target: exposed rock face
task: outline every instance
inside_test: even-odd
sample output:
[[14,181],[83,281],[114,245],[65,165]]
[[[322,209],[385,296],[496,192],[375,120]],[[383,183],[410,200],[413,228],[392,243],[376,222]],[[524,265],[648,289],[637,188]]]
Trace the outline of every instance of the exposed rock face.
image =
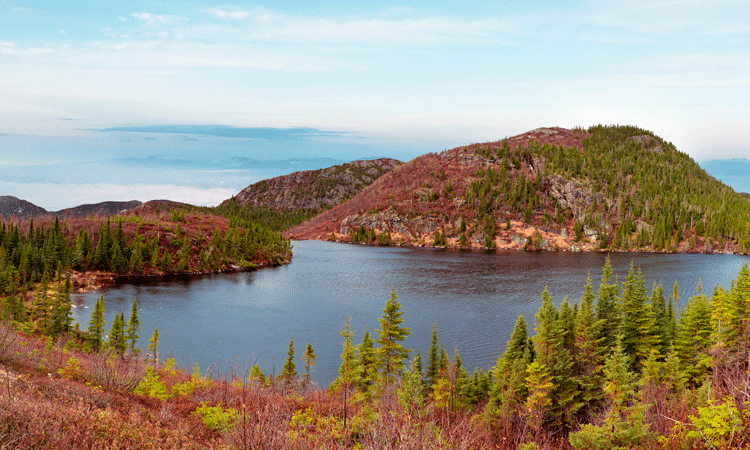
[[580,220],[585,214],[586,209],[595,204],[602,204],[605,200],[605,196],[600,193],[594,193],[579,182],[575,180],[569,180],[559,175],[554,175],[543,179],[543,189],[558,202],[561,207],[570,209],[577,220]]
[[354,196],[384,174],[402,163],[393,159],[383,158],[374,160],[362,160],[328,168],[311,171],[296,172],[292,174],[258,182],[242,190],[234,199],[242,205],[264,206],[277,209],[320,209],[334,206]]
[[0,196],[0,216],[7,218],[14,217],[23,218],[27,218],[48,213],[45,209],[35,205],[25,200],[23,200],[13,196]]
[[640,135],[638,136],[631,136],[626,140],[637,142],[641,144],[646,148],[654,152],[659,154],[663,153],[663,146],[659,145],[658,141],[649,135]]
[[348,234],[353,230],[363,226],[367,229],[376,229],[382,232],[387,232],[394,233],[410,241],[417,240],[424,236],[435,232],[442,224],[442,219],[434,215],[410,217],[399,215],[392,208],[378,213],[368,214],[356,214],[348,216],[342,220],[336,231],[342,234]]

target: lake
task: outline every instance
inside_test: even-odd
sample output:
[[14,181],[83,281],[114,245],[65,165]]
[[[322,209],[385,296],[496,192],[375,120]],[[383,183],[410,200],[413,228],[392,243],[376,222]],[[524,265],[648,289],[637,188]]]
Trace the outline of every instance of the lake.
[[[367,325],[375,340],[382,309],[393,288],[402,306],[404,323],[412,332],[403,345],[426,356],[433,325],[437,324],[439,337],[450,355],[457,348],[466,367],[490,369],[504,351],[518,315],[524,315],[533,335],[534,315],[541,303],[541,292],[547,284],[556,305],[569,295],[571,304],[580,297],[589,272],[597,290],[606,255],[602,253],[502,252],[472,250],[376,247],[313,241],[293,241],[293,261],[286,266],[247,272],[143,280],[120,284],[94,292],[74,295],[74,318],[85,330],[95,301],[103,294],[106,304],[107,329],[117,311],[125,311],[126,320],[134,297],[138,300],[142,324],[139,346],[145,349],[155,327],[159,329],[159,356],[172,356],[189,371],[196,362],[204,373],[225,374],[234,364],[257,363],[267,373],[281,373],[291,335],[295,340],[297,372],[303,372],[302,353],[310,341],[318,357],[311,373],[314,381],[325,385],[337,376],[342,341],[339,332],[349,314],[356,334],[355,343],[359,343]],[[700,277],[707,295],[717,283],[728,288],[748,256],[730,255],[610,253],[614,272],[623,281],[631,262],[641,267],[650,293],[653,283],[663,282],[667,298],[677,280],[682,301],[695,294]]]

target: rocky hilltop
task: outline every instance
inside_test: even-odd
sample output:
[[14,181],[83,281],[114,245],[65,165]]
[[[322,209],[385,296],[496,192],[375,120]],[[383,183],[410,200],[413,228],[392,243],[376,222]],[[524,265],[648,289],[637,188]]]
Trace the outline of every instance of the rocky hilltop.
[[461,147],[439,153],[426,154],[401,165],[374,182],[354,198],[287,231],[286,236],[296,239],[314,239],[369,243],[436,246],[574,251],[603,249],[616,250],[687,252],[747,252],[750,247],[750,202],[705,173],[692,159],[649,131],[634,127],[597,126],[587,129],[540,128],[498,141]]
[[372,160],[360,160],[323,169],[308,171],[302,171],[258,182],[247,187],[231,199],[227,200],[222,204],[235,202],[241,205],[260,206],[276,209],[295,210],[318,210],[332,207],[354,196],[387,172],[398,166],[401,162],[395,159],[384,158]]
[[104,217],[115,215],[141,206],[143,203],[136,200],[130,201],[109,201],[93,204],[86,204],[71,208],[64,209],[50,214],[58,216],[62,218],[84,218],[89,216]]
[[94,204],[86,204],[64,209],[57,211],[49,211],[30,202],[11,196],[0,196],[0,218],[16,218],[23,219],[44,216],[67,218],[83,218],[91,216],[100,217],[105,217],[115,215],[141,206],[143,203],[137,200],[127,201],[107,201]]
[[0,196],[0,217],[10,218],[9,217],[27,218],[49,213],[45,209],[35,205],[32,203],[13,196]]

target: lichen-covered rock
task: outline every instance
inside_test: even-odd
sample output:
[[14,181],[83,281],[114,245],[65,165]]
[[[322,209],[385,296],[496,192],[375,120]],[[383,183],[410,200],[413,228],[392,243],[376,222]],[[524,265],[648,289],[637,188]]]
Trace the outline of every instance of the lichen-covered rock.
[[241,205],[263,206],[276,209],[305,209],[309,210],[326,208],[334,206],[354,196],[385,173],[402,163],[394,159],[382,158],[373,160],[362,160],[318,170],[296,172],[291,174],[261,181],[249,186],[238,193],[233,199]]

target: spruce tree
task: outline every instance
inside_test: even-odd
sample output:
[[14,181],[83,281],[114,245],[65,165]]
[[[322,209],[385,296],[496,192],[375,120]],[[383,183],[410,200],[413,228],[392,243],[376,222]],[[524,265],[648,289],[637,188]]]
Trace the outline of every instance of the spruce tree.
[[105,303],[102,295],[100,296],[95,305],[90,318],[88,329],[88,336],[92,343],[93,349],[98,351],[101,347],[104,334],[105,320],[104,316],[105,308]]
[[294,359],[295,351],[294,349],[293,334],[290,340],[287,354],[288,356],[284,363],[283,368],[281,375],[282,379],[291,380],[297,377],[296,366]]
[[380,346],[376,351],[378,363],[382,377],[383,384],[386,386],[399,375],[405,366],[403,361],[408,358],[409,350],[403,348],[401,343],[411,332],[409,328],[399,326],[403,322],[401,306],[397,299],[394,288],[390,296],[385,305],[382,316],[379,320],[381,329],[377,330],[379,337],[376,341]]
[[655,326],[654,330],[656,335],[655,342],[661,356],[665,356],[669,350],[672,343],[670,336],[670,326],[667,305],[664,295],[664,291],[662,283],[654,284],[650,301],[652,320]]
[[127,338],[130,343],[130,350],[134,352],[136,348],[135,346],[139,337],[140,327],[140,321],[138,308],[136,299],[134,298],[132,303],[131,312],[127,325]]
[[359,358],[358,363],[360,373],[358,385],[360,391],[366,398],[372,385],[375,384],[377,378],[376,357],[374,345],[367,326],[361,343],[358,347],[358,354]]
[[621,327],[623,351],[628,355],[636,371],[640,371],[643,363],[648,356],[652,348],[657,345],[657,337],[650,306],[647,301],[645,283],[640,268],[636,273],[632,262],[622,289],[622,323]]
[[616,334],[620,326],[620,313],[617,302],[617,295],[619,288],[616,279],[614,284],[611,283],[613,274],[609,256],[607,256],[603,270],[602,278],[600,284],[597,295],[596,311],[597,319],[600,324],[598,331],[602,350],[604,355],[608,354],[614,346],[616,338]]
[[308,342],[305,352],[303,357],[305,365],[305,374],[303,378],[303,387],[310,383],[310,372],[311,368],[315,365],[315,360],[317,357],[314,352],[311,342]]
[[435,384],[439,375],[438,344],[438,336],[436,323],[434,323],[427,358],[427,366],[424,379],[425,387],[429,389]]
[[354,337],[354,333],[351,327],[351,318],[348,314],[345,318],[345,326],[340,330],[339,334],[343,338],[341,358],[342,363],[339,368],[339,375],[333,384],[336,388],[340,388],[347,391],[359,381],[360,367],[357,358],[357,349],[353,343]]
[[728,302],[733,312],[732,317],[728,326],[730,328],[727,345],[735,355],[735,359],[747,365],[750,360],[750,269],[746,261],[742,267],[728,294]]
[[55,336],[69,331],[72,321],[72,303],[70,295],[71,289],[70,279],[66,278],[65,283],[61,284],[53,303],[50,320],[50,327],[49,331],[50,335]]
[[109,333],[108,343],[110,348],[118,353],[118,354],[123,355],[127,349],[127,339],[125,335],[125,326],[124,313],[120,312],[115,315]]
[[607,358],[604,369],[606,381],[604,391],[610,404],[604,422],[601,426],[587,424],[578,432],[569,434],[569,440],[572,446],[577,449],[595,449],[632,448],[639,446],[646,436],[648,429],[648,424],[644,423],[643,407],[633,402],[637,377],[629,368],[629,357],[624,353],[619,335],[612,353]]
[[678,283],[675,282],[672,293],[669,299],[669,302],[667,306],[666,320],[667,326],[667,336],[671,344],[673,344],[676,338],[677,328],[677,320],[676,307],[680,302]]
[[525,403],[524,411],[527,418],[528,423],[532,429],[539,433],[546,419],[552,401],[551,397],[551,393],[554,388],[552,381],[552,377],[549,373],[547,366],[539,361],[533,361],[527,366],[526,373],[526,389],[528,393]]
[[596,320],[595,313],[593,309],[595,298],[592,290],[591,279],[589,275],[580,303],[575,322],[575,349],[573,353],[575,357],[574,364],[574,377],[579,386],[580,400],[584,405],[585,411],[595,410],[596,405],[603,395],[601,388],[602,384],[601,373],[603,360],[602,356],[601,341],[599,330],[600,322]]
[[700,280],[697,294],[689,299],[687,304],[681,315],[675,342],[675,349],[680,360],[685,374],[699,384],[710,368],[710,361],[707,354],[711,344],[710,336],[712,332],[711,321],[711,314],[708,299],[702,291]]
[[551,376],[553,387],[550,391],[552,407],[550,409],[550,414],[555,423],[561,425],[566,425],[570,423],[573,413],[580,407],[575,400],[577,393],[576,386],[572,377],[573,361],[570,351],[566,346],[566,342],[573,342],[573,330],[569,328],[572,318],[572,311],[566,300],[563,304],[565,313],[563,318],[554,305],[546,287],[542,294],[543,303],[536,315],[536,323],[534,341],[534,347],[537,353],[536,360],[545,367],[546,372]]
[[158,362],[158,349],[159,337],[158,328],[155,328],[154,332],[152,336],[149,340],[149,345],[147,349],[152,356],[154,363]]
[[554,364],[551,368],[555,387],[553,391],[553,401],[555,406],[552,410],[553,415],[559,423],[567,427],[573,423],[573,415],[584,405],[578,399],[579,393],[577,384],[574,379],[573,366],[574,361],[572,356],[575,350],[574,345],[575,340],[573,311],[569,304],[567,296],[560,307],[559,315],[554,327],[555,341],[554,345],[556,354],[554,358]]
[[504,417],[518,405],[523,404],[526,397],[526,372],[527,366],[530,361],[529,343],[527,335],[527,325],[523,316],[519,315],[506,349],[493,369],[494,382],[491,389],[488,410],[491,414],[498,413]]

